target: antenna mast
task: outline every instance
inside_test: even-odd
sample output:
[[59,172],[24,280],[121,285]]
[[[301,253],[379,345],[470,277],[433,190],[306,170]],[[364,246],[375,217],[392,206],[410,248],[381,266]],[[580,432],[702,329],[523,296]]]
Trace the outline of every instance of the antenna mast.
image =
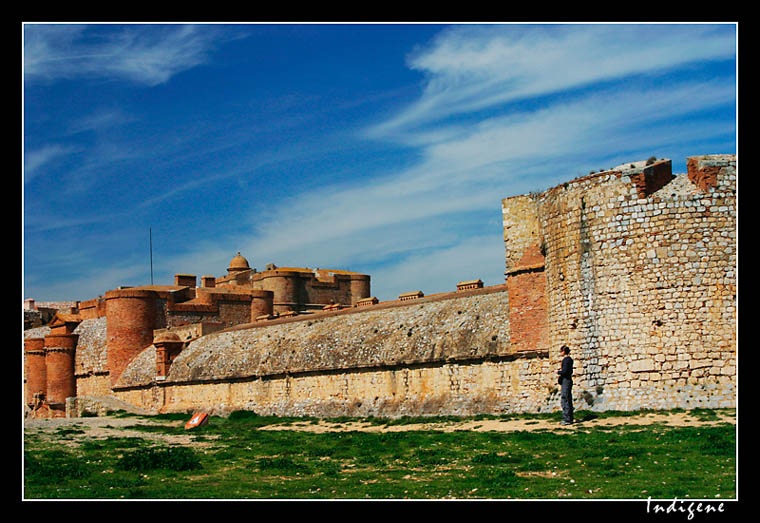
[[150,251],[150,269],[151,281],[151,285],[153,285],[153,269],[152,248],[152,229],[153,228],[149,227],[149,231]]

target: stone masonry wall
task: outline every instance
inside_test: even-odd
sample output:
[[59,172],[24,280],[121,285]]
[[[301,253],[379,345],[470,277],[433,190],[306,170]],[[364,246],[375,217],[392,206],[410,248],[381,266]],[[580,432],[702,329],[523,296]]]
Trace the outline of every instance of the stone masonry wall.
[[75,354],[75,374],[77,386],[77,396],[98,396],[111,394],[111,387],[107,364],[107,349],[106,342],[107,336],[106,321],[105,317],[90,319],[84,319],[73,332],[79,336]]
[[662,188],[643,198],[627,172],[611,171],[573,181],[543,192],[537,199],[542,238],[546,248],[547,295],[549,304],[550,332],[547,342],[553,354],[565,342],[571,347],[576,366],[574,382],[577,393],[593,396],[594,409],[616,409],[735,406],[736,394],[736,156],[723,155],[689,159],[689,169],[696,170],[701,163],[710,176],[691,172],[678,175]]
[[549,407],[554,380],[548,367],[548,355],[534,352],[516,354],[509,340],[508,297],[505,286],[466,291],[447,299],[422,298],[419,302],[390,308],[329,315],[263,327],[232,330],[213,334],[194,341],[176,358],[165,380],[155,381],[155,348],[149,347],[125,370],[115,388],[119,399],[153,410],[183,411],[201,408],[221,410],[248,409],[270,414],[338,416],[342,415],[469,414],[533,410]]
[[206,381],[191,383],[173,383],[119,390],[118,397],[132,404],[164,412],[187,412],[201,410],[222,414],[241,409],[252,410],[262,415],[335,417],[340,416],[371,416],[388,417],[428,415],[473,415],[481,413],[500,413],[551,410],[559,403],[553,387],[541,381],[549,371],[547,357],[484,359],[472,363],[439,361],[434,363],[347,369],[337,372],[296,373],[234,380]]

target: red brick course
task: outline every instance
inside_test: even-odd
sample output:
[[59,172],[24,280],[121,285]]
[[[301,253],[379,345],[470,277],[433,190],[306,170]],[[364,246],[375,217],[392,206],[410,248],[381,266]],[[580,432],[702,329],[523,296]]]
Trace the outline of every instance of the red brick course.
[[644,168],[642,172],[630,175],[631,181],[636,187],[639,198],[645,198],[649,195],[655,192],[664,186],[674,178],[672,171],[672,165],[670,160],[657,162]]
[[520,261],[508,272],[506,284],[508,292],[509,309],[510,341],[515,352],[544,350],[548,332],[548,320],[546,298],[546,278],[544,270],[544,257],[537,244],[528,247]]
[[700,157],[691,157],[687,159],[687,173],[689,180],[697,186],[701,191],[706,192],[717,185],[717,177],[720,170],[720,166],[708,166],[700,168],[699,165]]

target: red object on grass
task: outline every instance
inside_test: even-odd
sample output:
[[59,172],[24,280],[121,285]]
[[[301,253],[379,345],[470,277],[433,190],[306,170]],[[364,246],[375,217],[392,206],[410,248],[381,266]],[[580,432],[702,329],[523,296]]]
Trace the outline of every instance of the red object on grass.
[[208,414],[204,413],[196,413],[186,424],[184,429],[191,429],[196,427],[201,426],[206,424],[208,420]]

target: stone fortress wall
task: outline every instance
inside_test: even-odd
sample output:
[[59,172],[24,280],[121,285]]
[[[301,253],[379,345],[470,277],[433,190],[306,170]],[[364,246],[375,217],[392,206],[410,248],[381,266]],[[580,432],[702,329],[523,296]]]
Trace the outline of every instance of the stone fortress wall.
[[527,244],[545,250],[546,344],[554,350],[563,344],[571,346],[576,364],[575,389],[593,400],[595,409],[632,409],[735,405],[736,394],[737,316],[736,156],[730,154],[689,158],[686,173],[671,176],[669,160],[628,164],[566,183],[539,194],[509,198],[503,201],[508,273],[511,262]]
[[[560,407],[555,373],[561,344],[570,345],[575,363],[575,408],[607,409],[734,407],[736,402],[737,353],[736,158],[733,154],[689,158],[688,172],[673,177],[669,160],[638,162],[570,181],[540,193],[503,199],[506,283],[484,288],[478,280],[462,282],[456,291],[425,297],[419,290],[385,303],[370,297],[368,276],[336,273],[331,282],[325,274],[312,276],[310,282],[339,288],[342,280],[355,287],[354,298],[340,297],[318,309],[287,307],[289,301],[268,295],[254,269],[239,267],[213,282],[216,292],[229,292],[247,284],[271,304],[257,310],[253,290],[242,300],[248,313],[231,314],[227,323],[193,310],[181,311],[168,299],[155,301],[154,308],[186,313],[182,320],[153,324],[152,336],[136,327],[118,342],[110,334],[125,325],[107,299],[106,315],[83,316],[72,332],[79,336],[74,361],[77,396],[108,396],[156,412],[202,410],[221,413],[248,408],[262,414],[330,416],[355,415],[383,416],[525,412],[546,412]],[[28,335],[30,360],[39,368],[39,349]],[[195,306],[211,280],[191,291]],[[297,286],[284,284],[295,297]]]

